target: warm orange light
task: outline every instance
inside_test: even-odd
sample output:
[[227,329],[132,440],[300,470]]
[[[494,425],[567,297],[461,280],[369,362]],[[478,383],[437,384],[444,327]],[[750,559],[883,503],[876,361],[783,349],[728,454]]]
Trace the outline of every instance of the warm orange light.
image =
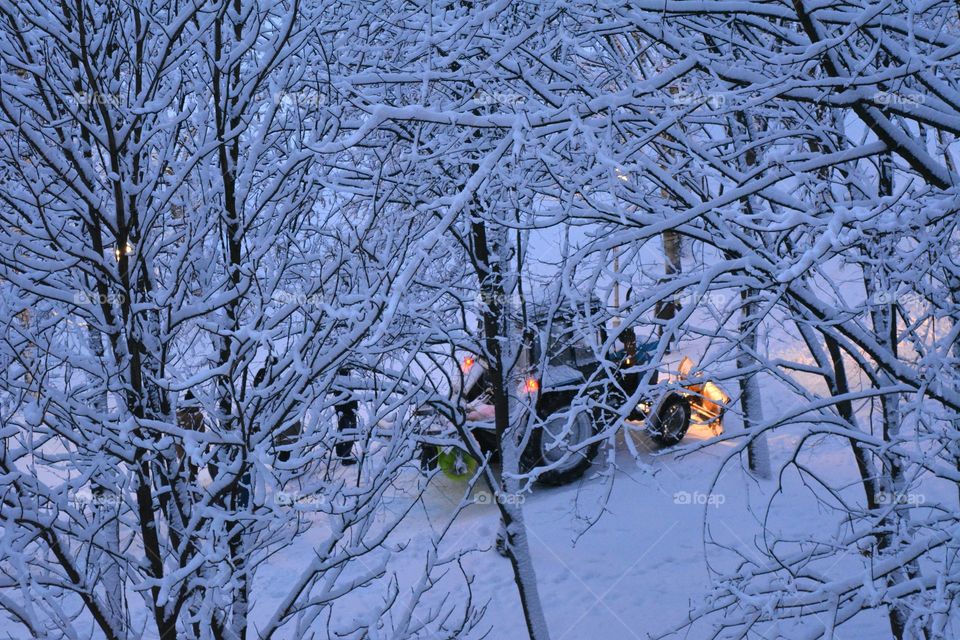
[[462,362],[462,369],[464,373],[468,373],[475,363],[475,358],[472,356],[466,356]]
[[134,251],[134,247],[131,243],[127,242],[125,246],[123,251],[118,247],[114,248],[115,259],[119,262],[122,254],[128,256],[133,255]]
[[534,393],[539,390],[539,383],[537,379],[530,377],[528,377],[525,382],[524,387],[525,391],[529,393]]

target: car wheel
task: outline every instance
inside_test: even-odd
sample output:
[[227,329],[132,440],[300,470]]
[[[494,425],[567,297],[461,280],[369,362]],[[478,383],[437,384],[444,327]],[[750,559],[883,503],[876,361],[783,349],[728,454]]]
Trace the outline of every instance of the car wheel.
[[659,443],[667,446],[675,444],[681,441],[688,431],[691,420],[691,410],[689,402],[686,398],[673,394],[664,399],[655,412],[649,418],[648,431],[652,438]]
[[591,414],[587,411],[580,411],[570,420],[569,408],[565,407],[545,416],[542,425],[535,427],[521,460],[523,471],[527,473],[535,472],[538,467],[553,467],[537,476],[537,480],[544,484],[557,486],[569,483],[581,477],[590,466],[599,448],[599,442],[592,443],[584,447],[579,446],[596,434]]

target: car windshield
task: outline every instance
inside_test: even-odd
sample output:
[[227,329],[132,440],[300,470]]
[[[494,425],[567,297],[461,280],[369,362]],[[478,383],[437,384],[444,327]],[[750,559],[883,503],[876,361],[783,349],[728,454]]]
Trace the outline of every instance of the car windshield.
[[546,326],[539,326],[536,336],[533,342],[533,362],[541,362],[542,347],[546,344],[546,360],[548,364],[556,366],[561,365],[580,367],[595,361],[596,359],[588,332],[592,331],[587,327],[573,324],[568,317],[558,316]]

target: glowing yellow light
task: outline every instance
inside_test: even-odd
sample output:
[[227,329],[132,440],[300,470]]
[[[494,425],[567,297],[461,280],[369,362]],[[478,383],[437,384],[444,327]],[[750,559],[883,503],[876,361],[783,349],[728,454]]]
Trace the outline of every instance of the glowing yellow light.
[[536,393],[539,389],[539,383],[537,379],[530,377],[528,377],[525,382],[524,387],[525,391],[529,393]]
[[[134,247],[131,243],[127,242],[123,251],[123,255],[127,255],[128,256],[133,255],[134,251]],[[115,257],[118,262],[121,257],[121,251],[118,246],[115,250]]]
[[462,369],[464,373],[468,373],[475,363],[475,358],[472,356],[466,356],[462,362]]

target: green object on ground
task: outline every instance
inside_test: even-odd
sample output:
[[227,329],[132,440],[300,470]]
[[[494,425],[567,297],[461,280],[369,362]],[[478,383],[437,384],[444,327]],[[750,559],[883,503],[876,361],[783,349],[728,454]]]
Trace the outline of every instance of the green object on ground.
[[438,456],[438,466],[445,475],[456,480],[466,480],[473,477],[478,467],[477,460],[461,449],[456,447],[451,447],[440,452]]

